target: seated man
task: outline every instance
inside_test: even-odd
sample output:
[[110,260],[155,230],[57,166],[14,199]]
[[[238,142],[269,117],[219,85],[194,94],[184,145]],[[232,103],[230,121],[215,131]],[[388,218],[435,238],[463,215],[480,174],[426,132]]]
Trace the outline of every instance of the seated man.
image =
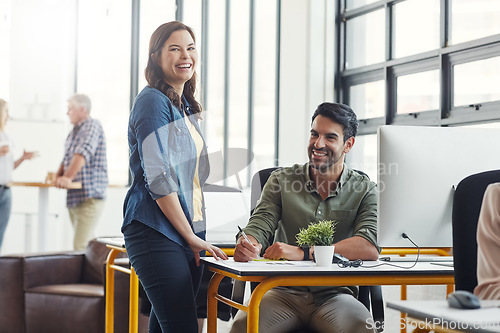
[[[366,177],[346,167],[344,163],[345,155],[353,148],[358,124],[355,113],[346,104],[324,103],[319,105],[312,118],[308,149],[309,163],[280,169],[273,172],[265,185],[259,202],[245,230],[251,243],[238,234],[234,257],[235,261],[246,262],[258,257],[262,249],[266,249],[263,256],[270,259],[311,260],[313,249],[301,248],[296,245],[296,234],[310,223],[322,220],[337,220],[334,242],[335,251],[350,259],[378,260],[379,248],[376,242],[377,234],[377,186]],[[368,324],[371,316],[368,310],[356,299],[358,287],[277,287],[266,293],[260,305],[259,333],[283,333],[306,326],[320,333],[335,332],[373,332],[373,326]],[[246,312],[238,311],[231,332],[233,333],[246,332]],[[268,244],[277,229],[276,243]]]

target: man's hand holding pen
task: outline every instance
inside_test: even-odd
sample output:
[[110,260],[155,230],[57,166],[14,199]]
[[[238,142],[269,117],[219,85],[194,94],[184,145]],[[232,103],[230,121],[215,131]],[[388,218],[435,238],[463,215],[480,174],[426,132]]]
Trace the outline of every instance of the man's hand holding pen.
[[251,261],[254,259],[259,258],[262,247],[253,236],[244,234],[242,231],[242,235],[239,238],[236,245],[234,255],[234,260],[240,262],[246,262]]

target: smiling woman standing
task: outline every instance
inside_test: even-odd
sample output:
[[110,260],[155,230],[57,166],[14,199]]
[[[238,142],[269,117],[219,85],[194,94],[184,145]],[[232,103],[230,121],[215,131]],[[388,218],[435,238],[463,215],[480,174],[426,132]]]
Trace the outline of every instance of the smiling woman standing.
[[124,220],[122,229],[129,258],[152,305],[148,332],[173,332],[198,333],[195,298],[201,278],[200,255],[208,250],[215,258],[228,259],[223,251],[205,241],[205,211],[202,187],[209,174],[209,167],[206,146],[198,123],[201,119],[201,106],[195,99],[196,75],[195,68],[198,58],[193,30],[182,23],[174,21],[160,25],[152,35],[149,46],[149,58],[145,73],[148,84],[136,97],[129,120],[128,137],[130,152],[130,165],[133,181],[124,202]]

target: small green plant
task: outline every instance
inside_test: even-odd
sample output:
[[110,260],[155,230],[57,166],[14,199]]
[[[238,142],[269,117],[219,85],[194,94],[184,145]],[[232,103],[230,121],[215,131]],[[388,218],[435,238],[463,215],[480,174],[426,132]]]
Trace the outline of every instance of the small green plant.
[[316,223],[312,222],[309,225],[306,229],[301,228],[299,232],[296,236],[297,242],[299,246],[329,246],[333,244],[335,229],[337,222],[329,220],[324,220]]

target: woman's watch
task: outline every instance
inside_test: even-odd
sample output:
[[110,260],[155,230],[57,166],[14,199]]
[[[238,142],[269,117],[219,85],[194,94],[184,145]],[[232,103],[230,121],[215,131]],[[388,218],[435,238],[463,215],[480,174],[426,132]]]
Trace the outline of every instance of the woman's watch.
[[302,246],[301,248],[303,251],[304,252],[303,261],[309,261],[310,259],[310,247],[308,246]]

